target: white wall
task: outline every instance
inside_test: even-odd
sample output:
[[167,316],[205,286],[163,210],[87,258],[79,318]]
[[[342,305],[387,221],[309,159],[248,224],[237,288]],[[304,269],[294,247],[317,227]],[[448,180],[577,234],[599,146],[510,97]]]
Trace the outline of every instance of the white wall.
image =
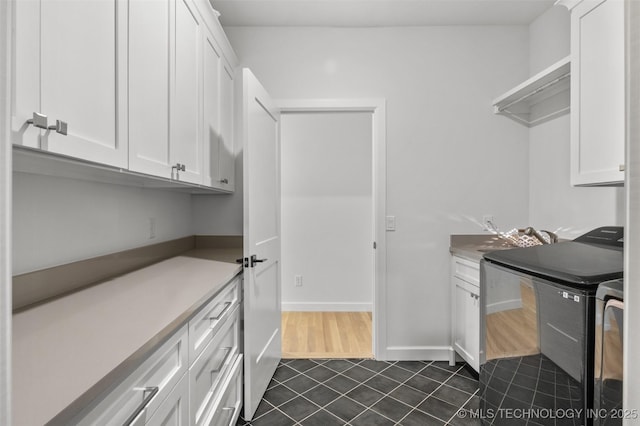
[[[572,238],[599,226],[612,225],[624,225],[625,215],[625,201],[624,188],[600,187],[571,187],[570,182],[570,120],[568,114],[559,118],[531,128],[529,136],[529,155],[530,187],[529,216],[531,226],[552,231],[557,230],[561,237]],[[541,16],[530,25],[530,75],[534,74],[556,62],[570,53],[570,16],[566,7],[556,6]]]
[[455,27],[353,28],[277,28],[231,27],[225,29],[243,66],[249,66],[274,98],[387,98],[387,214],[397,216],[397,231],[387,233],[387,327],[390,358],[447,359],[449,342],[449,235],[453,233],[476,233],[482,231],[473,221],[492,213],[498,226],[507,229],[528,223],[528,129],[492,113],[491,100],[528,77],[528,27]]
[[192,216],[191,221],[195,235],[224,235],[243,236],[243,191],[242,193],[243,181],[242,150],[240,138],[236,138],[235,143],[236,154],[235,171],[235,192],[231,194],[218,194],[192,195]]
[[[190,194],[138,188],[61,178],[46,177],[18,172],[14,172],[13,212],[13,274],[15,275],[132,248],[192,235]],[[153,240],[149,238],[149,218],[156,218],[156,236]]]
[[[297,311],[371,311],[373,290],[373,253],[372,136],[372,113],[358,112],[312,112],[281,114],[281,140],[282,224],[281,246],[282,250],[282,310]],[[295,275],[302,275],[303,286],[295,287]]]

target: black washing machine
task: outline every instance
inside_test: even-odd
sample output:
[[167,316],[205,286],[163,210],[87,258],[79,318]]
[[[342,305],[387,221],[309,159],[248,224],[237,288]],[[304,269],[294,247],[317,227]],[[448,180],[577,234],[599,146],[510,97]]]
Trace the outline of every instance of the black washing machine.
[[481,300],[480,379],[480,416],[483,425],[589,425],[593,424],[594,390],[594,360],[596,293],[599,283],[622,278],[623,271],[623,227],[601,227],[573,240],[560,243],[486,253],[481,263],[480,296]]

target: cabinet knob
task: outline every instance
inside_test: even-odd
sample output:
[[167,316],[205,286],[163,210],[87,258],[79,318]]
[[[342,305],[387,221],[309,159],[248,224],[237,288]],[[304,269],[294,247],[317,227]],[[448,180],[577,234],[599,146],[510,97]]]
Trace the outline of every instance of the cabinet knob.
[[219,182],[224,184],[228,184],[229,182],[227,178],[222,178],[224,179],[219,180]]

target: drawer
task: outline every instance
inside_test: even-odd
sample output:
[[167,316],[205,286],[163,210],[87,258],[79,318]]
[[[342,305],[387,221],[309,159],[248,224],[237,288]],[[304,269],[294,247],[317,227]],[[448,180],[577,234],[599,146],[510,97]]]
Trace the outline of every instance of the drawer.
[[222,386],[239,353],[240,330],[239,315],[239,310],[237,306],[216,334],[213,339],[189,369],[190,383],[191,425],[200,425],[207,424],[205,420],[215,401],[216,397]]
[[239,303],[240,287],[240,277],[233,280],[217,295],[200,310],[189,322],[189,359],[190,365],[197,358],[232,312]]
[[475,285],[475,286],[479,286],[480,276],[479,263],[470,261],[453,255],[452,260],[452,271],[453,275],[465,281]]
[[186,325],[176,333],[156,351],[148,357],[146,361],[120,384],[87,415],[79,421],[79,425],[114,424],[131,424],[135,425],[144,424],[153,414],[188,370],[188,335]]
[[179,382],[149,420],[146,424],[150,426],[184,426],[189,424],[189,383],[188,374],[184,374]]
[[210,413],[206,418],[205,425],[210,426],[232,426],[236,424],[242,404],[243,393],[242,380],[242,366],[243,356],[239,355],[234,363],[232,370],[226,379],[223,387],[214,404]]

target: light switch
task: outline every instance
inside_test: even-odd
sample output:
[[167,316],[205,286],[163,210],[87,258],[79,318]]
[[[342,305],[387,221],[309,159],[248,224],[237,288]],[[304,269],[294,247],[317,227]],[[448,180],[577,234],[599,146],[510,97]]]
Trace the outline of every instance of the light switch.
[[386,216],[386,230],[389,231],[395,231],[396,229],[396,217],[394,216]]

